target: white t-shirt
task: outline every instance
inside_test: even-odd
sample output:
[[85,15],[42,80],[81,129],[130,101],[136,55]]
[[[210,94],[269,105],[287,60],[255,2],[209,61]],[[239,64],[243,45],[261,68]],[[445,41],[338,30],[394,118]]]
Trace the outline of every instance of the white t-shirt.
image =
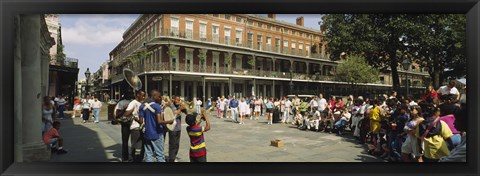
[[314,118],[320,119],[321,116],[320,111],[316,110],[318,111],[315,111],[314,116]]
[[[127,107],[126,111],[128,111],[133,110],[132,115],[135,119],[138,119],[138,115],[139,109],[141,105],[141,102],[137,101],[138,100],[134,100],[130,102]],[[130,128],[131,130],[137,128],[141,127],[140,126],[140,125],[137,121],[133,120]]]
[[290,101],[286,101],[285,104],[285,108],[290,108],[292,104],[292,102]]
[[347,112],[343,114],[341,118],[343,120],[349,121],[350,117],[351,119],[351,114],[348,112]]
[[66,103],[65,99],[62,98],[57,100],[58,105],[65,105]]
[[310,106],[313,107],[318,107],[318,104],[316,100],[312,99],[310,102]]
[[94,101],[92,104],[92,108],[96,109],[96,108],[100,109],[102,105],[102,102],[100,101]]
[[419,105],[414,101],[411,101],[409,104],[410,107],[413,106]]
[[443,86],[439,88],[437,92],[443,95],[452,94],[458,95],[459,93],[458,89],[455,87],[451,88],[451,89],[447,86]]
[[88,103],[92,106],[95,101],[94,99],[90,99],[89,98]]
[[317,108],[321,111],[325,110],[326,106],[327,108],[327,103],[326,99],[323,98],[318,101],[318,107],[320,108]]

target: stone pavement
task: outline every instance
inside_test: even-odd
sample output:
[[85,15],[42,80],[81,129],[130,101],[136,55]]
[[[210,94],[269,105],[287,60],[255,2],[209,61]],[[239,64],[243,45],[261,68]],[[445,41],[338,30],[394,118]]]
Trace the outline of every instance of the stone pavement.
[[[210,116],[211,124],[211,130],[205,133],[205,137],[207,152],[207,158],[208,162],[385,162],[366,153],[366,146],[357,143],[353,137],[349,133],[339,136],[332,134],[310,131],[301,131],[290,125],[282,124],[267,125],[266,118],[262,118],[258,121],[246,119],[245,125],[234,123],[229,119],[218,119],[212,111]],[[100,123],[93,123],[93,120],[84,124],[80,118],[68,118],[61,120],[62,124],[60,131],[60,135],[64,137],[64,146],[69,152],[64,155],[52,155],[51,162],[119,162],[121,157],[121,140],[120,125],[112,125],[107,119],[107,109],[105,105],[100,113],[101,119]],[[182,117],[182,127],[180,147],[177,157],[179,162],[189,162],[189,138],[186,132],[186,125]],[[270,141],[274,139],[281,139],[286,145],[281,148],[270,146]],[[168,156],[168,134],[166,138],[165,152]],[[71,111],[66,113],[70,115]]]

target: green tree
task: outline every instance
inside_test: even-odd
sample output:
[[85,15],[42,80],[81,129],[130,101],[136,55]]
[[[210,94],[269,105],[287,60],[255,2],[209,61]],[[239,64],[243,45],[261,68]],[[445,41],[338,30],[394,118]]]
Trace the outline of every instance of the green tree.
[[416,32],[411,34],[406,40],[409,45],[409,49],[416,63],[419,63],[421,67],[428,68],[434,87],[440,87],[440,85],[446,78],[463,78],[466,74],[466,57],[465,53],[466,39],[466,16],[463,14],[430,14],[416,17],[417,23]]
[[60,44],[58,44],[56,57],[57,63],[61,63],[59,64],[63,65],[66,58],[66,56],[64,52],[64,45]]
[[341,52],[345,52],[350,55],[355,54],[364,56],[369,64],[383,71],[390,70],[392,74],[393,84],[394,89],[399,90],[399,77],[397,69],[400,62],[397,57],[397,51],[405,51],[406,47],[402,39],[408,33],[415,29],[415,15],[387,14],[329,14],[322,17],[323,22],[322,26],[326,31],[328,45],[327,49],[332,55],[332,59],[338,59]]
[[348,56],[346,61],[339,63],[336,68],[336,73],[335,77],[337,81],[347,82],[353,85],[360,83],[376,83],[379,79],[379,71],[375,68],[369,65],[364,57],[359,55]]

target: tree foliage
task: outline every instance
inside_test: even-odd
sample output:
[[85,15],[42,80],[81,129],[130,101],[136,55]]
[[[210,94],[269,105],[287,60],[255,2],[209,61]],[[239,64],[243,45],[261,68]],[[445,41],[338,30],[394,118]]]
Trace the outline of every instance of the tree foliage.
[[352,56],[347,58],[347,60],[342,62],[341,63],[337,65],[336,72],[336,76],[337,81],[347,82],[352,84],[363,83],[374,83],[378,81],[379,79],[379,71],[368,64],[363,56],[358,55],[354,55]]
[[[322,27],[326,32],[326,39],[328,43],[327,51],[332,54],[332,59],[338,59],[341,52],[345,52],[350,55],[357,54],[365,57],[367,62],[371,65],[383,71],[391,70],[394,89],[399,89],[399,80],[397,68],[402,61],[398,53],[410,55],[414,61],[418,63],[422,67],[432,68],[437,71],[437,75],[446,68],[452,69],[444,75],[457,76],[465,75],[465,59],[464,53],[465,27],[465,15],[439,14],[418,15],[396,14],[329,14],[322,17],[323,22]],[[431,71],[431,76],[435,75]]]

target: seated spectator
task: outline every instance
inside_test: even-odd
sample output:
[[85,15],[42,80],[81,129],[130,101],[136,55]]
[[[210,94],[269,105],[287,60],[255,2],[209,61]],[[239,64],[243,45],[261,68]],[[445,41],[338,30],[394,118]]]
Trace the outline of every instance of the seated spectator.
[[323,119],[322,117],[322,126],[324,126],[323,130],[320,132],[325,132],[326,129],[329,128],[329,133],[332,133],[334,121],[335,121],[333,114],[333,110],[329,107],[332,105],[328,105],[328,107],[326,115]]
[[420,150],[420,154],[423,154],[423,161],[428,162],[437,162],[442,157],[449,155],[449,150],[448,146],[454,146],[451,138],[453,136],[452,132],[446,123],[440,120],[440,109],[431,105],[426,107],[426,111],[429,111],[430,117],[426,117],[424,121],[419,125],[416,131],[416,135],[419,139],[418,138],[418,142]]
[[321,114],[320,111],[316,110],[314,114],[310,116],[309,117],[306,122],[307,123],[307,127],[309,131],[311,127],[315,127],[315,129],[318,133],[319,129],[319,127],[321,118]]
[[345,128],[347,125],[351,117],[351,113],[345,108],[342,113],[341,116],[341,117],[335,124],[335,129],[337,130],[337,134],[340,135],[342,135],[344,132]]
[[51,148],[52,153],[63,154],[67,153],[67,151],[63,149],[63,138],[61,138],[58,131],[60,127],[60,122],[56,121],[53,124],[53,128],[50,128],[43,136],[43,140],[45,144],[53,148]]

